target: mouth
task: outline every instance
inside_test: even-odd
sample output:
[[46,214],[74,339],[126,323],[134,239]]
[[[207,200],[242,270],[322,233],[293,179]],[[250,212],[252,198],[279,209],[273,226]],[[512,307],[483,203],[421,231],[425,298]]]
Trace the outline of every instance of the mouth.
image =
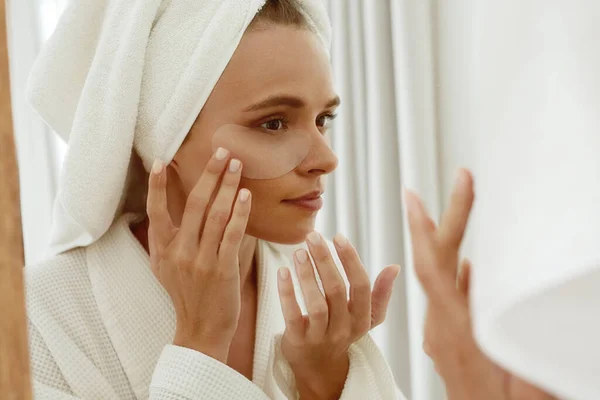
[[323,207],[323,200],[321,196],[323,193],[323,191],[317,190],[308,193],[302,196],[296,198],[283,200],[282,203],[297,207],[308,211],[315,212],[319,210]]

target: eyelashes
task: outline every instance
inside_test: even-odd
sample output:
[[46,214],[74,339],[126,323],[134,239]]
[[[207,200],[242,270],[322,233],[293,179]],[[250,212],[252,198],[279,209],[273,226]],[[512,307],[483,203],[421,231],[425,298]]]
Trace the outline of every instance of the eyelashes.
[[[268,119],[259,125],[261,128],[268,133],[273,133],[288,129],[289,125],[289,121],[286,117],[280,116],[273,116]],[[332,122],[339,115],[336,113],[326,113],[318,116],[316,120],[317,127],[322,130],[324,129],[325,131],[329,129]]]
[[[288,121],[284,118],[273,118],[269,120],[268,120],[260,125],[264,130],[269,131],[278,131],[282,129],[287,129],[288,124],[289,125]],[[276,129],[279,128],[281,129]]]
[[328,129],[330,124],[337,118],[338,114],[336,113],[325,113],[327,114],[323,114],[317,118],[317,121],[321,120],[319,119],[324,119],[323,125],[321,127]]

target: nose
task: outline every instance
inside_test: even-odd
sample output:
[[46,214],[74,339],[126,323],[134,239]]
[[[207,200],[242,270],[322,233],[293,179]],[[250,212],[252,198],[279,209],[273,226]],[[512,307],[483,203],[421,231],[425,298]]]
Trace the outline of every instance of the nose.
[[333,151],[326,138],[318,129],[313,136],[311,148],[307,156],[300,165],[298,169],[302,173],[310,175],[323,175],[331,173],[337,168],[338,162],[338,158]]

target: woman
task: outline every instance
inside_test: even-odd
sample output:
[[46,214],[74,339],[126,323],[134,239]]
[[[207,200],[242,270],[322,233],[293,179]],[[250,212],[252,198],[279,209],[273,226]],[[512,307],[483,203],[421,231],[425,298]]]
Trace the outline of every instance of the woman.
[[[73,26],[99,38],[81,47],[90,60],[61,68],[40,67],[34,73],[45,86],[32,83],[32,102],[55,130],[68,126],[71,137],[55,212],[54,246],[62,253],[36,266],[26,267],[32,371],[37,398],[60,399],[293,399],[401,399],[387,363],[366,332],[383,321],[398,267],[385,268],[371,291],[367,275],[353,247],[339,235],[333,253],[326,241],[313,230],[325,176],[334,170],[338,162],[323,136],[339,102],[333,90],[327,50],[322,44],[324,11],[315,1],[164,1],[94,0],[63,18],[46,55],[55,61],[68,44],[80,40]],[[307,140],[306,152],[290,170],[290,159],[259,151],[258,160],[247,154],[245,161],[224,146],[214,149],[220,127],[231,125],[246,132],[223,140],[242,154],[261,140],[292,131]],[[168,113],[180,94],[207,96],[184,139],[167,143],[156,133],[164,120],[189,120],[185,106],[200,103],[197,98]],[[234,42],[234,51],[218,66],[203,64],[177,69],[188,60],[153,55],[161,34],[165,52],[189,52],[207,64]],[[54,73],[80,83],[82,91],[68,101],[56,101],[70,95],[68,88],[57,87],[51,100],[39,94],[56,83],[47,78]],[[153,157],[168,161],[155,160],[149,176],[145,212],[132,206],[135,197],[146,193],[133,173],[141,160],[148,171]],[[173,85],[174,96],[165,89],[171,77],[170,68],[188,78],[191,87],[209,75],[218,80],[193,92],[181,81]],[[306,240],[309,244],[289,258],[290,246]],[[64,125],[57,122],[70,105],[75,111]],[[262,179],[248,179],[243,173],[251,167]],[[235,24],[249,16],[238,39]],[[300,146],[283,144],[296,156]],[[233,38],[224,45],[217,43],[231,32]],[[118,179],[129,169],[127,185]],[[132,145],[134,158],[123,156]],[[341,262],[339,268],[331,255],[337,253]],[[119,208],[111,206],[111,199],[119,199]],[[136,109],[137,121],[133,120],[129,109]],[[190,11],[199,12],[198,18],[189,18]],[[191,52],[193,46],[211,50]],[[139,77],[142,93],[135,93]]]

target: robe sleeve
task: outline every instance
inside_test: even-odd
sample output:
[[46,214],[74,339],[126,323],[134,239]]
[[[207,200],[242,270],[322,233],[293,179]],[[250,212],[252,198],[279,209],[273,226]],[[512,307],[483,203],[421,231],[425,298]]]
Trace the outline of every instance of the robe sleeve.
[[230,399],[249,400],[269,400],[269,398],[260,388],[238,372],[224,364],[200,352],[175,345],[167,345],[162,352],[154,372],[150,387],[150,399],[181,400],[193,399],[214,400]]
[[[34,400],[79,400],[80,398],[72,391],[71,387],[65,378],[51,352],[48,348],[42,336],[31,320],[28,320],[28,335],[30,359],[30,374],[32,382],[32,392]],[[115,393],[111,389],[99,384],[96,388],[98,397],[110,400],[117,400]]]
[[[339,400],[407,400],[396,384],[392,373],[383,355],[370,336],[368,334],[349,347],[349,355],[350,365],[348,375],[341,396]],[[285,359],[281,351],[281,333],[275,337],[274,346],[273,376],[280,390],[291,400],[299,399],[293,373],[289,364]]]
[[[35,399],[42,398],[46,399],[51,397],[39,397],[36,392],[44,392],[46,388],[56,388],[53,390],[59,393],[63,393],[67,396],[72,395],[68,384],[64,378],[50,351],[48,349],[42,337],[30,320],[28,320],[28,327],[30,362],[30,375],[32,376]],[[59,399],[73,397],[53,397]]]

